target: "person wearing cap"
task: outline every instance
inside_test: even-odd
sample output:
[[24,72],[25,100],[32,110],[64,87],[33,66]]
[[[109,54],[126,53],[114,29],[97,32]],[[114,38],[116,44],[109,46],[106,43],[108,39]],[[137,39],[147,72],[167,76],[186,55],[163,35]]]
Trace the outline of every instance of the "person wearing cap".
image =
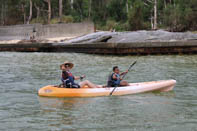
[[62,76],[61,81],[62,79],[63,85],[67,88],[82,88],[86,86],[86,85],[90,88],[102,88],[99,86],[94,84],[87,80],[83,81],[78,84],[73,81],[76,80],[82,79],[86,76],[85,75],[81,76],[73,76],[71,72],[69,71],[73,68],[74,64],[70,62],[66,62],[68,61],[64,62],[61,66],[60,64],[60,68],[62,71]]

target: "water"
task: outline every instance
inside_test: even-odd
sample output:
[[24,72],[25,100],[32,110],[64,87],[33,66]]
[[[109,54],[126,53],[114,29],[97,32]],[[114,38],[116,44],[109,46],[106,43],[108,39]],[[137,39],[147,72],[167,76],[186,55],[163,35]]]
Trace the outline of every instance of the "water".
[[[151,56],[126,56],[122,57],[110,56],[102,56],[82,54],[54,53],[22,53],[0,52],[0,130],[66,130],[71,131],[78,130],[82,131],[93,130],[103,131],[110,130],[116,131],[125,130],[143,131],[147,130],[154,131],[197,131],[197,55]],[[83,98],[51,98],[39,97],[37,94],[38,89],[46,85],[53,84],[59,84],[59,79],[61,72],[58,66],[66,60],[71,61],[76,65],[72,70],[73,74],[86,75],[87,79],[97,84],[101,84],[106,83],[106,79],[113,65],[119,65],[121,70],[126,70],[133,61],[137,60],[139,62],[132,68],[133,70],[127,75],[126,79],[131,82],[137,82],[167,79],[177,79],[177,84],[173,92],[163,93],[147,93],[135,95],[105,97]]]

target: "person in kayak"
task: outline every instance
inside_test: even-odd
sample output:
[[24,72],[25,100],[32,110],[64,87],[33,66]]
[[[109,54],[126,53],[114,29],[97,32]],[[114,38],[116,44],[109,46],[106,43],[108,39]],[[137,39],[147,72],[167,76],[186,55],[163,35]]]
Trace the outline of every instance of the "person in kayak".
[[108,82],[107,86],[110,87],[126,86],[129,86],[129,83],[121,78],[124,74],[128,73],[128,70],[124,72],[120,73],[120,71],[118,67],[119,66],[114,66],[113,69],[113,73],[109,76],[108,81]]
[[62,76],[61,81],[62,81],[64,86],[67,88],[82,88],[86,86],[86,85],[90,88],[102,88],[99,86],[94,84],[87,80],[83,81],[78,84],[73,81],[76,80],[77,80],[85,78],[85,75],[81,76],[73,76],[71,72],[69,71],[73,68],[74,64],[69,62],[64,62],[64,64],[60,65],[60,69],[62,70]]

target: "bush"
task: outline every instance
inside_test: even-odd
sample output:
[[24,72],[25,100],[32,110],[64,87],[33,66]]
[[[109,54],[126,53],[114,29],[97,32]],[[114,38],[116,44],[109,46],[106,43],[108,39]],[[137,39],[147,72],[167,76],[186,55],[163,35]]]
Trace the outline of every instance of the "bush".
[[56,17],[56,18],[51,19],[51,24],[65,23],[73,23],[73,17],[71,16],[62,16],[61,23],[59,19],[59,18]]
[[47,22],[48,21],[41,17],[37,18],[35,18],[31,20],[30,24],[41,23],[42,24],[46,24]]
[[59,18],[53,18],[52,20],[51,18],[50,24],[58,24],[59,22]]
[[74,21],[73,17],[69,15],[70,16],[62,16],[62,23],[73,23]]
[[107,30],[111,30],[115,28],[118,24],[116,21],[112,20],[107,20],[106,24]]
[[105,23],[107,24],[103,24],[99,23],[101,24],[96,24],[97,31],[98,30],[109,31],[113,31],[115,28],[115,31],[128,31],[129,29],[129,27],[128,22],[124,23],[117,22],[113,20],[109,20]]
[[118,23],[115,28],[116,31],[128,31],[129,30],[129,26],[128,22],[124,23]]
[[174,6],[170,5],[165,9],[164,10],[164,25],[169,28],[170,31],[177,31],[175,32],[190,30],[195,30],[197,28],[196,24],[197,24],[196,20],[197,18],[193,10],[192,9],[187,7],[188,8],[183,8],[179,5]]

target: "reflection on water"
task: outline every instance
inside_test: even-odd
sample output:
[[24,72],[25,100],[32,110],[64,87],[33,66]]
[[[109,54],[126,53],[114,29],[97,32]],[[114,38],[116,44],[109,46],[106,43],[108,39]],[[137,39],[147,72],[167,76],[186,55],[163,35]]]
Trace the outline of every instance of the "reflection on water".
[[[0,129],[3,130],[74,130],[99,130],[103,131],[108,130],[163,130],[172,130],[176,131],[183,130],[196,130],[197,116],[197,97],[196,82],[197,74],[197,55],[183,56],[126,56],[122,57],[112,56],[103,56],[82,54],[54,53],[10,53],[0,52],[0,59]],[[75,74],[85,74],[89,80],[97,84],[105,84],[107,80],[106,79],[114,65],[118,65],[121,70],[126,70],[133,61],[137,60],[138,62],[132,69],[132,70],[125,78],[130,82],[137,82],[167,79],[177,79],[177,84],[173,92],[163,93],[158,92],[133,95],[105,97],[81,98],[50,98],[37,96],[38,89],[47,85],[59,84],[61,71],[59,69],[59,65],[66,60],[71,61],[75,64],[75,66],[72,71]]]

